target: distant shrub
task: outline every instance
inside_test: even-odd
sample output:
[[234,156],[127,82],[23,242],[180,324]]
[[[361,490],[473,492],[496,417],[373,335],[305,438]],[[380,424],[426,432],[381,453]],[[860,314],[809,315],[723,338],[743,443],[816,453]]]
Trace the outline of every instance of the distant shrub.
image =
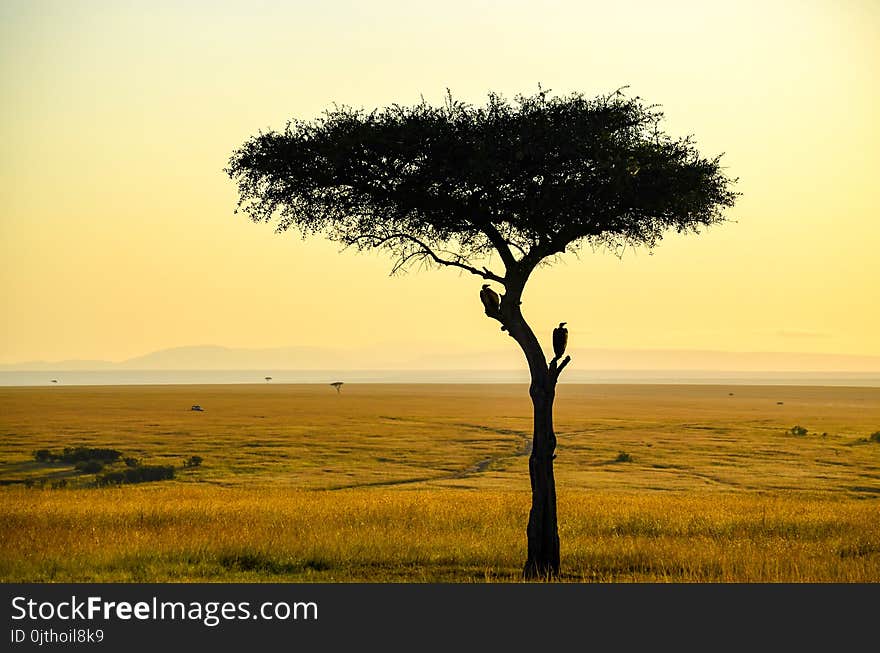
[[41,462],[49,462],[52,458],[52,452],[48,449],[40,449],[33,452],[33,455],[36,461]]
[[620,451],[616,458],[614,462],[622,463],[625,462],[632,462],[633,460],[632,456],[626,452]]
[[878,443],[880,443],[880,431],[875,431],[869,436],[869,440]]
[[790,431],[793,435],[802,436],[807,435],[808,432],[807,429],[799,425],[795,425]]
[[101,486],[138,483],[174,479],[174,466],[150,465],[142,465],[135,467],[131,467],[121,471],[115,471],[106,473],[97,478],[97,483]]
[[68,483],[68,479],[60,479],[60,480],[52,482],[51,486],[53,490],[54,489],[63,489],[67,487]]
[[125,470],[127,482],[145,482],[152,481],[169,480],[174,478],[175,471],[173,466],[167,466],[158,465],[154,466],[142,466],[135,468]]
[[140,460],[136,458],[132,457],[126,457],[122,459],[126,466],[130,468],[137,467],[140,465]]
[[118,471],[111,472],[107,472],[96,478],[96,483],[100,486],[119,485],[125,482],[125,473]]
[[120,451],[112,449],[79,447],[73,448],[65,448],[59,459],[64,462],[74,462],[93,460],[99,461],[105,463],[111,463],[120,459],[122,455]]
[[203,461],[203,458],[197,455],[193,455],[183,461],[183,468],[192,468],[200,466]]
[[84,461],[80,461],[75,464],[75,469],[80,472],[89,474],[94,473],[98,473],[102,471],[104,466],[103,463],[98,460],[88,460]]
[[60,454],[47,449],[41,449],[34,452],[34,458],[40,462],[58,462],[75,463],[89,461],[99,461],[105,464],[116,462],[122,456],[121,452],[113,449],[81,447],[65,447]]

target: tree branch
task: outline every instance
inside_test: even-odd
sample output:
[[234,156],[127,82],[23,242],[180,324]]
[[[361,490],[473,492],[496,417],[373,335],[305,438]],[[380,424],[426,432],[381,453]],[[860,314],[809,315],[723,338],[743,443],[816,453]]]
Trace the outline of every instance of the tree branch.
[[483,266],[482,270],[462,262],[442,258],[421,240],[408,234],[400,233],[396,233],[383,237],[378,237],[365,235],[352,238],[350,245],[362,240],[369,240],[372,247],[378,247],[393,240],[404,240],[416,244],[421,250],[403,254],[401,260],[392,269],[397,272],[409,260],[415,256],[427,256],[440,266],[456,267],[487,280],[503,283],[503,278]]
[[571,357],[567,355],[560,363],[558,357],[554,357],[549,366],[548,371],[551,377],[554,382],[558,379],[564,369],[571,361]]
[[519,251],[523,256],[526,256],[526,251],[519,245],[509,240],[505,240],[505,243],[510,247],[512,247]]
[[487,220],[480,220],[479,227],[488,238],[499,254],[508,271],[515,269],[517,266],[517,262],[507,242],[498,230]]

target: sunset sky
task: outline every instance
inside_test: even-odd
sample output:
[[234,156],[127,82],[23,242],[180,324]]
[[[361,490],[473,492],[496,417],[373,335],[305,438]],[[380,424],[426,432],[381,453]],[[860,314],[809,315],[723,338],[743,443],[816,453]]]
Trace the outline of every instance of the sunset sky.
[[727,223],[695,236],[668,236],[653,252],[627,250],[622,257],[586,250],[534,275],[524,297],[524,312],[546,344],[553,325],[567,320],[574,347],[880,355],[880,119],[880,3],[875,1],[635,2],[370,1],[282,2],[59,2],[5,0],[0,5],[0,314],[0,364],[32,360],[92,359],[119,360],[175,346],[409,348],[439,354],[498,350],[515,347],[481,311],[478,278],[444,269],[392,277],[386,255],[348,253],[321,239],[303,240],[235,215],[236,188],[222,171],[233,149],[261,129],[282,128],[288,118],[312,118],[334,103],[370,108],[396,103],[441,102],[448,87],[456,97],[479,105],[490,90],[509,96],[544,89],[597,95],[628,85],[628,92],[663,106],[666,131],[677,136],[693,134],[703,155],[719,154],[742,195]]

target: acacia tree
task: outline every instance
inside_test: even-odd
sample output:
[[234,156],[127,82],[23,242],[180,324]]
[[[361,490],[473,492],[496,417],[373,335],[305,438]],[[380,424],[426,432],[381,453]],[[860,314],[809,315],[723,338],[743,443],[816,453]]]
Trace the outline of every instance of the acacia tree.
[[[225,171],[238,184],[239,208],[257,222],[274,222],[279,233],[293,228],[305,236],[317,234],[360,250],[382,248],[392,253],[394,273],[414,264],[459,269],[503,287],[499,306],[486,305],[485,311],[523,350],[530,372],[534,422],[529,466],[533,499],[527,529],[528,552],[523,574],[527,577],[554,577],[559,572],[559,546],[553,466],[556,444],[552,415],[557,380],[571,358],[547,360],[538,339],[522,314],[521,300],[528,279],[537,266],[584,245],[604,247],[654,246],[666,231],[693,232],[724,220],[722,210],[733,205],[736,195],[717,158],[702,158],[690,137],[675,139],[660,130],[661,111],[619,91],[589,99],[578,93],[559,98],[543,90],[509,101],[493,93],[481,108],[448,98],[443,106],[394,106],[369,112],[338,106],[312,121],[291,121],[282,132],[259,133],[235,150]],[[491,255],[498,255],[503,269],[492,270],[484,265]]]

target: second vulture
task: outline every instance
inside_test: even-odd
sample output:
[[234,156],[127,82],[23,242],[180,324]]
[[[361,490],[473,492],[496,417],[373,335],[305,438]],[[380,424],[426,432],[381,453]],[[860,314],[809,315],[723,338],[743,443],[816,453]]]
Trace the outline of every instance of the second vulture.
[[568,330],[565,328],[566,322],[561,322],[558,327],[554,329],[552,338],[554,354],[557,359],[562,357],[566,348],[568,340]]

